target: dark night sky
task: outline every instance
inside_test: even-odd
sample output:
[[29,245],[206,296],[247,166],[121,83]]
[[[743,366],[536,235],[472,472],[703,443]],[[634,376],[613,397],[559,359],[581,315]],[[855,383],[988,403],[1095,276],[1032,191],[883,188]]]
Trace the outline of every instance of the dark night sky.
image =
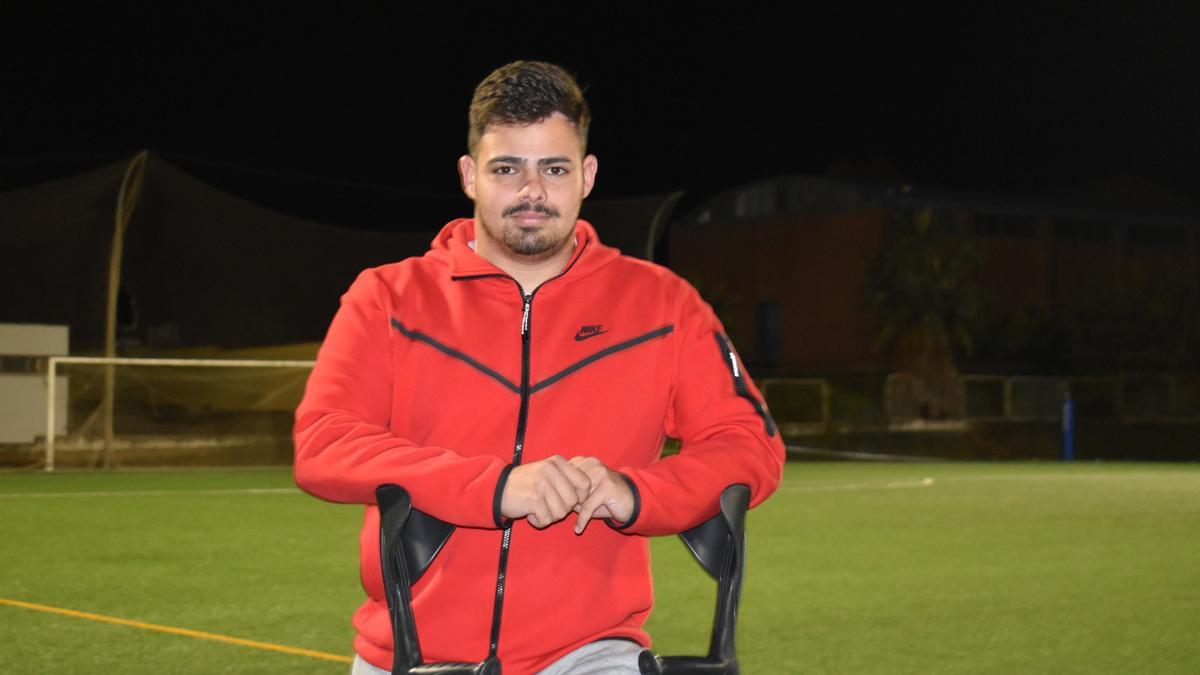
[[[996,190],[1041,189],[1119,174],[1138,174],[1200,201],[1200,59],[1197,55],[1200,10],[1169,13],[1142,7],[1110,12],[1082,3],[1068,10],[961,7],[950,12],[881,11],[867,4],[817,12],[800,4],[796,20],[772,10],[682,14],[670,9],[550,9],[534,4],[479,10],[456,3],[453,11],[414,10],[399,3],[370,3],[357,10],[319,10],[303,5],[226,9],[146,3],[104,6],[87,17],[72,9],[37,17],[4,15],[0,101],[0,190],[58,176],[149,148],[190,167],[224,164],[287,175],[319,177],[335,188],[343,182],[384,186],[394,194],[457,194],[454,160],[464,149],[466,107],[475,83],[494,67],[516,58],[544,58],[568,66],[586,87],[595,117],[591,148],[600,158],[599,199],[685,189],[689,204],[750,179],[784,173],[816,173],[903,178],[921,185]],[[250,190],[259,173],[236,170]],[[432,229],[441,223],[404,224],[399,228]]]

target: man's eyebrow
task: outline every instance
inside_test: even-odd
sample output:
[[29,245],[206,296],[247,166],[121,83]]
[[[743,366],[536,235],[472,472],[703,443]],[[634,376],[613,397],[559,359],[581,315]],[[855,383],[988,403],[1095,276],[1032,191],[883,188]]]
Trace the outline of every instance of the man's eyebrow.
[[[501,164],[515,164],[520,165],[526,162],[525,158],[517,156],[506,155],[492,158],[487,162],[488,165]],[[536,161],[539,166],[546,166],[559,164],[570,163],[571,159],[566,156],[551,156],[553,157],[542,158]]]
[[500,156],[492,158],[486,163],[490,165],[495,164],[524,164],[525,159],[521,157],[507,155],[505,156]]

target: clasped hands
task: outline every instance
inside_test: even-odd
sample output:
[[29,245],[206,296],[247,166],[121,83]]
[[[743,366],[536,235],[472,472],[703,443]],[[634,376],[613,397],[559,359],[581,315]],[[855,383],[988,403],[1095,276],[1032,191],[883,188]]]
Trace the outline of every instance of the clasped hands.
[[501,497],[501,514],[506,518],[526,518],[533,527],[542,529],[565,518],[572,512],[578,513],[574,528],[576,534],[581,534],[592,518],[610,518],[619,522],[627,522],[632,516],[634,501],[632,491],[620,474],[610,469],[595,457],[579,456],[567,460],[557,454],[546,459],[517,466],[510,472]]

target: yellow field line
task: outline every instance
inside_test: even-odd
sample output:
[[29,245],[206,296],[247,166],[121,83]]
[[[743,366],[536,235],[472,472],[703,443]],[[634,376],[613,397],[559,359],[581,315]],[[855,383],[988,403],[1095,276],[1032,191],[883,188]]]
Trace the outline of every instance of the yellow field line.
[[150,623],[43,605],[4,598],[0,598],[0,605],[6,605],[43,612],[125,626],[146,630],[216,641],[231,644],[344,663],[350,663],[354,660],[347,656],[228,636],[212,633]]

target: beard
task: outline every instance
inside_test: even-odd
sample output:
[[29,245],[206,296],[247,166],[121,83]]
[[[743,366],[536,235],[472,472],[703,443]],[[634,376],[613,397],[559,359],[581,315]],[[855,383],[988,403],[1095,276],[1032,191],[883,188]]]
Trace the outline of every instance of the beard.
[[[535,228],[523,228],[503,220],[500,224],[499,231],[490,223],[480,220],[480,224],[485,228],[492,239],[498,242],[515,254],[523,257],[536,259],[549,258],[563,249],[574,239],[574,228],[568,228],[561,238],[556,238],[549,227]],[[526,212],[536,212],[552,218],[560,218],[560,212],[552,206],[540,204],[522,204],[505,209],[500,216],[504,219]]]

